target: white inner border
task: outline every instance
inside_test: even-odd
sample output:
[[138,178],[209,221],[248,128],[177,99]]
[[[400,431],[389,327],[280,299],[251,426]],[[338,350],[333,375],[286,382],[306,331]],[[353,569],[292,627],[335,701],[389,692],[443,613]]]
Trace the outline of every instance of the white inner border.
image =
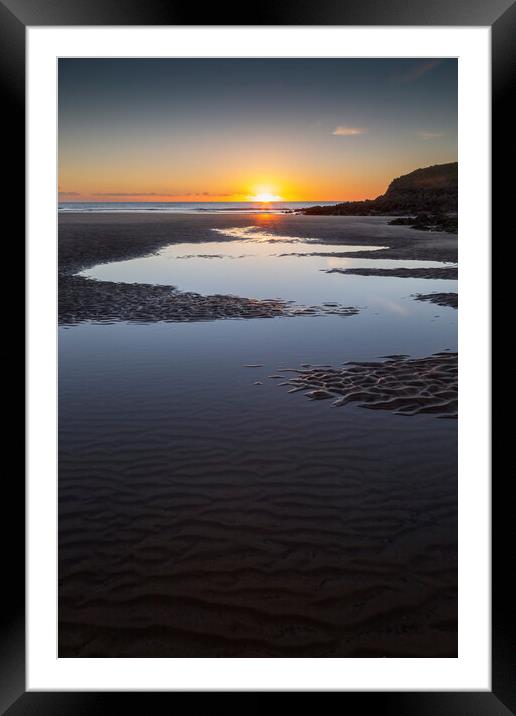
[[[490,28],[292,27],[95,27],[27,28],[28,252],[28,350],[27,605],[27,690],[34,690],[409,690],[490,690],[490,391],[489,386],[490,348]],[[252,659],[57,658],[56,461],[56,289],[56,154],[56,59],[60,56],[136,56],[145,56],[404,57],[459,57],[459,214],[460,218],[459,427],[459,656],[455,659],[338,659]]]

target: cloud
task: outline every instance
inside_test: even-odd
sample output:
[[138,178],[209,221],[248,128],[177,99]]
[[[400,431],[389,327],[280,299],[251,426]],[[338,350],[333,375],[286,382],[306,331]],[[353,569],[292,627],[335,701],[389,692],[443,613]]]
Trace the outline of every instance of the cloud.
[[337,126],[332,134],[336,136],[354,136],[363,134],[367,132],[367,128],[361,127]]
[[434,59],[420,63],[412,67],[406,72],[398,75],[392,78],[395,81],[406,83],[414,82],[429,72],[442,63],[442,59]]
[[80,192],[72,191],[63,191],[59,190],[59,196],[65,197],[66,196],[79,196],[81,195]]
[[231,194],[204,192],[180,192],[165,192],[161,193],[157,192],[97,192],[92,194],[93,196],[102,197],[180,197],[202,196],[223,197],[233,196]]
[[152,192],[148,193],[144,192],[97,192],[92,195],[95,196],[111,196],[122,197],[145,196],[167,196],[167,194],[160,194]]
[[419,138],[426,141],[441,138],[443,135],[443,133],[439,132],[417,131],[416,134]]

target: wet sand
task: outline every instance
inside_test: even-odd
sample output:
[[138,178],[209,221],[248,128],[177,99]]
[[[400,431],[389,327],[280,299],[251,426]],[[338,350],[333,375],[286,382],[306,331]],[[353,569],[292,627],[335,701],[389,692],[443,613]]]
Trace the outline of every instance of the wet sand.
[[[102,263],[117,261],[153,253],[168,244],[183,242],[202,242],[219,241],[223,235],[211,230],[250,226],[250,222],[271,231],[276,231],[286,236],[317,237],[321,242],[333,246],[349,242],[349,236],[344,237],[342,233],[342,217],[337,216],[247,215],[234,214],[221,216],[217,214],[204,215],[152,214],[67,214],[59,214],[59,270],[70,272]],[[356,234],[353,238],[353,244],[385,246],[385,239],[389,238],[389,248],[374,253],[377,258],[409,259],[457,262],[457,236],[438,232],[429,235],[406,227],[396,227],[395,234],[388,225],[389,217],[385,217],[385,233],[378,229],[373,233]],[[372,254],[365,252],[363,256],[358,252],[349,255],[370,258]]]
[[[59,214],[59,323],[65,326],[85,321],[111,322],[116,320],[133,321],[191,321],[227,318],[263,318],[284,315],[304,315],[316,311],[322,314],[331,312],[325,307],[298,306],[294,308],[281,301],[218,295],[204,296],[194,293],[177,291],[172,287],[139,284],[125,285],[103,281],[91,281],[75,274],[80,271],[98,264],[124,260],[152,254],[169,244],[184,242],[212,242],[221,240],[221,229],[249,226],[250,218],[269,231],[292,237],[319,237],[321,242],[336,245],[350,241],[341,236],[342,217],[318,217],[283,215],[212,215],[86,214]],[[376,230],[374,240],[367,233],[353,239],[356,244],[385,246],[385,237],[389,236],[389,248],[374,252],[376,258],[404,258],[410,244],[411,257],[433,260],[455,260],[457,238],[446,234],[436,234],[431,240],[414,238],[415,232],[400,226],[395,236],[386,226],[385,234]],[[355,314],[359,307],[337,306],[330,311],[345,316]],[[371,251],[353,253],[356,258],[363,256],[371,259]],[[437,269],[448,276],[456,275],[453,269]]]
[[376,410],[390,410],[405,416],[428,413],[443,418],[456,418],[458,401],[457,386],[457,354],[444,352],[426,358],[410,359],[406,356],[392,356],[381,362],[354,362],[341,368],[307,366],[300,369],[280,369],[278,373],[295,372],[295,377],[279,385],[290,385],[290,392],[307,391],[305,395],[313,400],[331,400],[332,407],[340,407],[355,401],[361,407]]
[[457,280],[458,274],[458,269],[454,267],[436,268],[405,268],[401,267],[392,269],[378,268],[356,268],[340,269],[336,268],[324,270],[327,273],[351,274],[365,276],[379,276],[401,278],[445,279]]
[[[69,349],[60,363],[59,544],[59,657],[436,657],[457,655],[456,548],[457,529],[456,422],[429,415],[398,416],[387,410],[364,410],[354,403],[333,410],[328,401],[307,400],[302,393],[290,395],[271,378],[273,366],[242,345],[257,323],[271,342],[294,321],[239,321],[204,324],[77,326],[64,332]],[[231,350],[223,351],[216,344],[223,327]],[[202,332],[212,337],[208,344],[190,342]],[[194,349],[206,344],[205,356]]]
[[316,305],[308,306],[277,300],[263,300],[219,294],[205,296],[197,293],[177,291],[174,287],[141,283],[131,284],[92,280],[79,276],[63,276],[60,281],[59,300],[59,324],[70,326],[87,320],[97,323],[111,323],[118,321],[144,323],[160,321],[169,322],[190,322],[226,319],[269,318],[280,316],[318,315],[331,314],[343,316],[355,315],[360,309],[353,307]]
[[441,306],[446,306],[458,309],[458,293],[451,293],[442,293],[420,294],[415,295],[413,299],[420,301],[427,301],[435,304]]
[[[457,657],[457,506],[456,421],[435,419],[454,415],[454,357],[451,352],[418,360],[396,355],[337,367],[300,365],[302,358],[284,363],[302,372],[282,373],[264,365],[256,347],[242,359],[234,357],[263,325],[260,351],[277,344],[285,328],[326,312],[357,311],[353,306],[294,306],[283,302],[184,293],[167,286],[92,281],[73,274],[96,264],[148,255],[171,243],[222,240],[212,229],[250,225],[250,216],[100,215],[60,215],[59,220],[59,311],[65,339],[60,338],[59,439],[59,657]],[[387,246],[382,257],[456,261],[456,236],[418,233],[407,227],[387,228],[385,233],[356,235],[353,244]],[[315,237],[333,247],[350,241],[340,235],[341,217],[281,215],[255,219],[281,235]],[[196,323],[213,318],[239,318],[274,316],[275,321]],[[305,400],[304,392],[326,390],[334,400]],[[393,392],[402,392],[403,405],[392,405]],[[344,398],[347,405],[330,411],[330,403]],[[308,317],[290,321],[295,311]],[[395,415],[400,408],[414,415]]]

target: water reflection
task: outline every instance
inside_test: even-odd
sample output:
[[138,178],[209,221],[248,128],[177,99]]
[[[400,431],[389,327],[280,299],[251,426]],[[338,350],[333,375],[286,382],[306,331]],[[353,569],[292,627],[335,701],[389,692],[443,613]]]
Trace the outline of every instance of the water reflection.
[[[100,280],[133,283],[147,283],[174,286],[183,291],[191,291],[203,294],[224,294],[265,299],[278,298],[308,305],[329,302],[360,306],[379,306],[386,301],[394,302],[405,301],[413,293],[427,293],[433,291],[456,291],[456,281],[362,276],[324,273],[327,269],[375,266],[381,268],[442,266],[439,262],[406,260],[373,259],[374,253],[381,247],[349,244],[333,246],[295,237],[275,236],[274,241],[270,241],[271,234],[254,226],[219,231],[232,236],[243,235],[247,238],[230,241],[172,244],[154,255],[131,260],[99,265],[86,271],[81,275]],[[342,257],[338,253],[365,251],[371,252],[371,259]],[[313,255],[319,252],[330,255]],[[296,243],[294,252],[291,241]]]

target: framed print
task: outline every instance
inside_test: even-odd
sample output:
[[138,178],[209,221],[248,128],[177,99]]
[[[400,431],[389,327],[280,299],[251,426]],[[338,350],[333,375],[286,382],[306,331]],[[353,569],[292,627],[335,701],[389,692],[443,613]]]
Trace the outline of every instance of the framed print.
[[126,691],[169,700],[175,691],[339,691],[357,709],[365,699],[389,713],[496,714],[514,713],[514,630],[506,561],[510,541],[507,488],[491,476],[490,304],[491,220],[509,192],[498,176],[502,139],[510,136],[508,107],[514,56],[514,7],[507,2],[368,7],[368,3],[297,9],[261,6],[258,14],[233,20],[210,9],[199,26],[189,11],[159,4],[37,3],[1,0],[2,76],[8,144],[26,148],[26,174],[18,150],[7,166],[27,189],[8,193],[26,222],[27,314],[27,480],[9,486],[14,524],[7,529],[9,587],[3,629],[2,707],[11,714],[110,711]]

